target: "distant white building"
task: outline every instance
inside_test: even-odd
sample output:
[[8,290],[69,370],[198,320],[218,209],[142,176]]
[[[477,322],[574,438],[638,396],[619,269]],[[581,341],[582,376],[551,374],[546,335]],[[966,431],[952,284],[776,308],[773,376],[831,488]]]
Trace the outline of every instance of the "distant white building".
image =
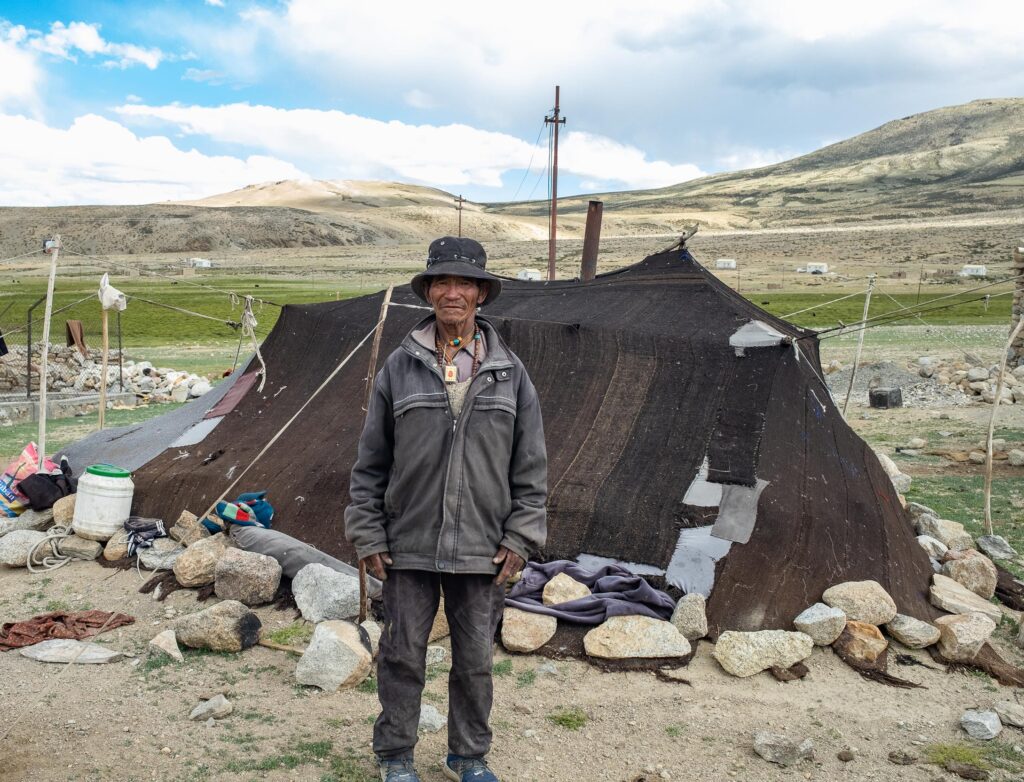
[[516,279],[523,281],[538,281],[542,280],[542,275],[539,269],[532,268],[523,268],[517,272]]
[[986,265],[980,264],[968,264],[963,266],[960,272],[958,273],[960,277],[968,277],[983,278],[987,276],[987,269]]
[[725,258],[720,258],[715,261],[716,269],[733,270],[737,268],[737,262],[735,259]]
[[188,259],[187,263],[193,268],[202,269],[209,269],[213,267],[213,262],[208,259],[196,257]]
[[822,262],[809,262],[806,267],[806,272],[812,274],[816,274],[820,275],[829,273],[829,264]]

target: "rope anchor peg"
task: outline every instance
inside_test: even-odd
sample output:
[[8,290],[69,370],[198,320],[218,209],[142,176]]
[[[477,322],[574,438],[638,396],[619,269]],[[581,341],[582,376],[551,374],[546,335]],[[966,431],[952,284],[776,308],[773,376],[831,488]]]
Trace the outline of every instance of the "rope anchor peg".
[[250,338],[256,356],[260,363],[261,367],[259,372],[260,380],[257,392],[262,393],[264,388],[267,376],[267,368],[264,360],[261,354],[255,331],[258,322],[253,311],[254,296],[248,295],[244,296],[244,304],[241,322],[242,336]]

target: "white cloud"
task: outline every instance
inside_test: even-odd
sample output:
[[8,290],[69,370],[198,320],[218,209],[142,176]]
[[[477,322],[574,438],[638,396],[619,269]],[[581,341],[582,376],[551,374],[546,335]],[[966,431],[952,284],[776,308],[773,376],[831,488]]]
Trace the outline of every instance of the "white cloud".
[[0,21],[0,99],[0,108],[12,106],[29,106],[35,108],[38,100],[38,91],[43,79],[43,74],[36,61],[35,56],[20,45],[28,34],[24,26],[12,26]]
[[205,0],[205,4],[216,7],[224,7],[224,0]]
[[37,51],[77,62],[75,51],[91,57],[99,55],[105,57],[103,66],[125,68],[140,64],[151,70],[156,69],[165,56],[159,48],[147,48],[129,43],[115,43],[104,40],[99,31],[100,25],[76,21],[66,25],[62,21],[52,23],[50,32],[44,35],[33,35],[27,39],[28,46]]
[[472,184],[499,187],[503,171],[525,167],[531,156],[531,145],[513,136],[456,124],[444,126],[413,125],[395,121],[387,122],[333,110],[285,109],[241,103],[212,107],[168,105],[164,106],[122,105],[115,110],[123,117],[136,120],[157,120],[175,125],[182,132],[249,149],[258,149],[314,171],[319,178],[403,179],[442,185]]
[[644,152],[638,148],[620,143],[605,137],[584,132],[574,131],[566,134],[564,142],[560,144],[559,168],[593,180],[618,182],[629,188],[652,188],[670,185],[696,178],[706,174],[698,167],[691,164],[674,164],[661,160],[648,160]]
[[182,78],[184,80],[199,82],[205,82],[215,86],[223,83],[224,74],[218,71],[206,69],[187,68]]
[[[502,186],[501,176],[508,171],[525,169],[530,159],[545,154],[526,141],[507,134],[487,131],[459,124],[440,126],[386,122],[336,111],[306,109],[288,110],[242,103],[216,107],[127,105],[116,108],[121,116],[139,121],[157,120],[171,124],[184,133],[205,137],[222,144],[235,144],[247,149],[258,149],[312,171],[319,178],[362,178],[411,180],[444,187],[456,185]],[[561,169],[592,180],[617,182],[632,188],[665,186],[703,175],[698,166],[648,159],[642,150],[598,135],[575,131],[567,134],[560,147]]]
[[252,183],[272,180],[308,178],[303,171],[286,162],[265,156],[253,155],[245,158],[207,155],[194,150],[179,149],[168,138],[161,136],[140,137],[119,123],[94,115],[79,116],[68,129],[50,127],[40,121],[20,116],[0,114],[0,136],[5,142],[0,148],[0,204],[16,206],[40,206],[89,203],[130,204],[197,198],[238,188]]

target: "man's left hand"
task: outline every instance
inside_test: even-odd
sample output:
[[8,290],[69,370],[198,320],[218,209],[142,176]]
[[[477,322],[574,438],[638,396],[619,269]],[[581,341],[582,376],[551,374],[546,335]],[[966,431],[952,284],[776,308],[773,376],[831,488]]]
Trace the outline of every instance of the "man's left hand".
[[509,578],[521,571],[525,563],[522,557],[503,546],[501,546],[492,561],[495,564],[502,564],[502,568],[494,580],[495,585],[502,585],[506,583]]

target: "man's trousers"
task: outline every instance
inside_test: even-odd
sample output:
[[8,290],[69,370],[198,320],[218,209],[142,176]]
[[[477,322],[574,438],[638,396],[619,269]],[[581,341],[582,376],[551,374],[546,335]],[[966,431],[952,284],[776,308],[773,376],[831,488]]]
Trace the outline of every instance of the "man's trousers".
[[384,617],[377,667],[378,693],[382,711],[375,724],[373,750],[382,759],[412,758],[417,737],[422,692],[425,680],[425,658],[428,639],[443,590],[445,611],[450,631],[452,664],[449,676],[448,746],[450,752],[464,757],[483,757],[489,750],[492,736],[488,721],[493,699],[492,674],[494,635],[503,610],[505,587],[493,584],[493,575],[473,574],[445,574],[426,571],[390,569],[382,590]]

